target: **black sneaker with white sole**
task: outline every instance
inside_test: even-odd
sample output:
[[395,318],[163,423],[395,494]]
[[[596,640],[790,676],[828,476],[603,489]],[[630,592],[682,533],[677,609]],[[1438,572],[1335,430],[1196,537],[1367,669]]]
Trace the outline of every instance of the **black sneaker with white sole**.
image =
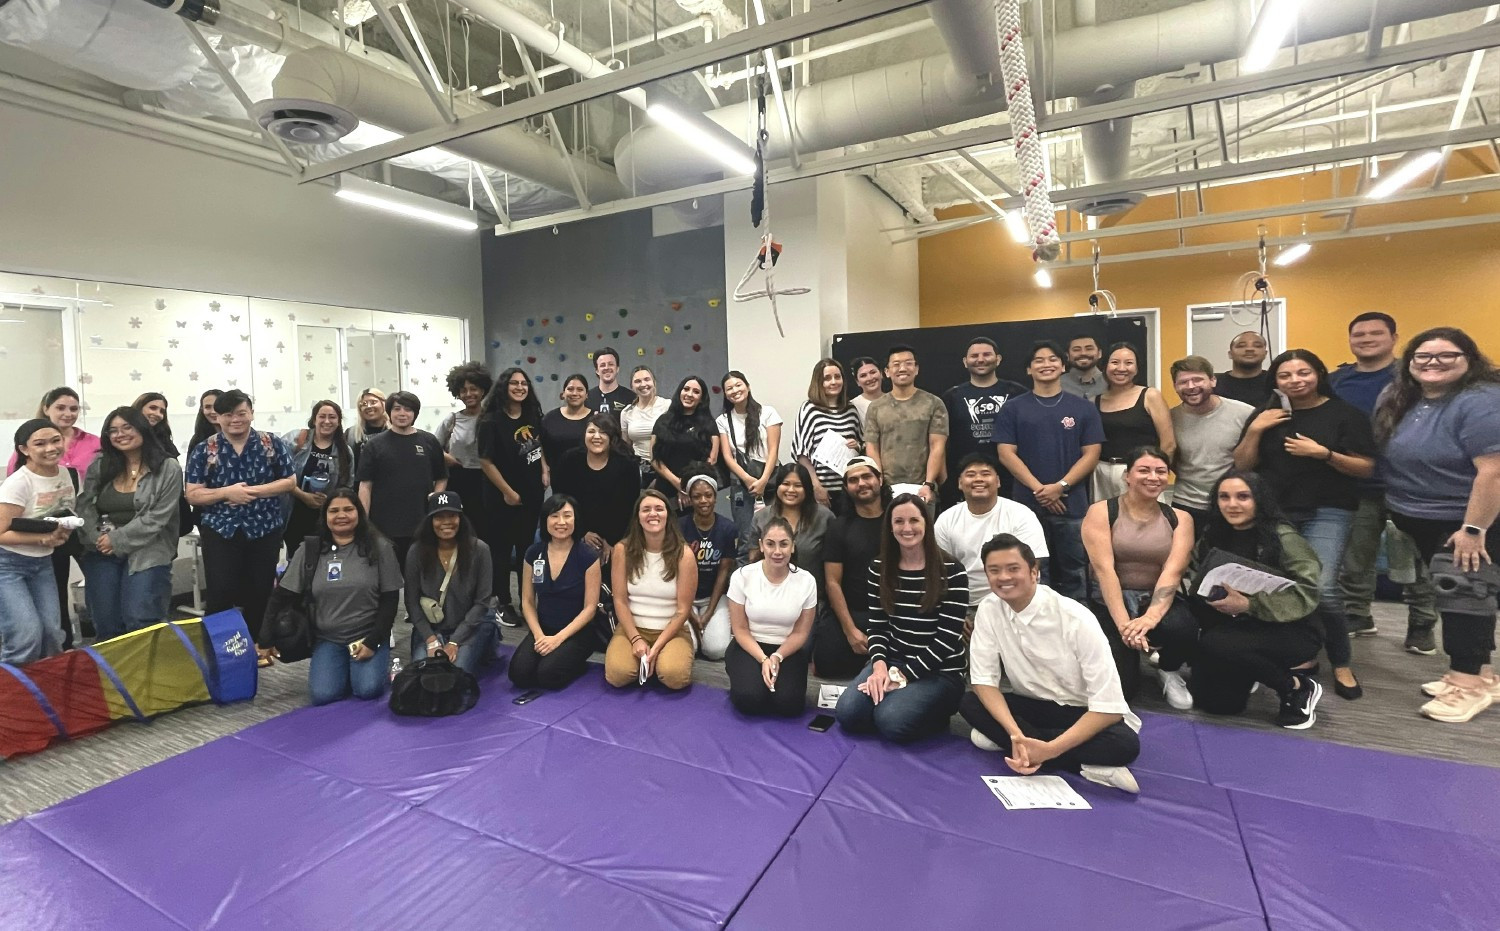
[[1299,687],[1281,696],[1281,705],[1275,722],[1285,729],[1308,729],[1316,722],[1315,709],[1322,696],[1323,690],[1319,682],[1313,677],[1304,675],[1299,677]]
[[499,607],[497,614],[497,620],[502,627],[517,628],[522,627],[522,622],[519,614],[512,605],[506,604]]
[[1347,620],[1347,632],[1350,637],[1371,636],[1378,634],[1377,626],[1372,617],[1356,617],[1350,616]]
[[1435,655],[1437,649],[1435,633],[1432,627],[1409,627],[1405,640],[1404,648],[1407,652],[1418,655],[1428,656]]

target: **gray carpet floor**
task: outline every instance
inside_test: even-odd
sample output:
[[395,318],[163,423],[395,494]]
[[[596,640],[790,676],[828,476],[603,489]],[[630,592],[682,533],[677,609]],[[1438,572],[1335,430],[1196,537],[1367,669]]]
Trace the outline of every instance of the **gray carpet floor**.
[[[147,724],[123,723],[101,733],[0,764],[0,823],[11,821],[248,726],[307,704],[306,667],[299,664],[263,670],[255,700],[227,706],[199,706],[163,716]],[[1364,685],[1365,697],[1353,703],[1337,698],[1329,686],[1312,730],[1288,733],[1303,739],[1322,740],[1401,753],[1500,767],[1500,706],[1463,725],[1440,724],[1418,716],[1420,683],[1440,677],[1446,667],[1443,656],[1417,657],[1401,650],[1405,628],[1404,607],[1378,603],[1375,614],[1380,631],[1376,636],[1358,638],[1354,645],[1354,666]],[[1276,711],[1274,696],[1258,692],[1244,716],[1227,719],[1169,709],[1148,676],[1135,707],[1154,712],[1182,714],[1225,725],[1278,731],[1269,721]],[[709,687],[728,688],[723,664],[697,660],[694,680]],[[409,643],[409,628],[403,623],[397,627],[397,643]],[[517,631],[506,630],[506,640],[513,645],[519,638]],[[810,708],[821,679],[810,684]],[[957,717],[952,732],[967,734]],[[1325,669],[1325,685],[1332,684]],[[1149,728],[1141,737],[1149,742]]]

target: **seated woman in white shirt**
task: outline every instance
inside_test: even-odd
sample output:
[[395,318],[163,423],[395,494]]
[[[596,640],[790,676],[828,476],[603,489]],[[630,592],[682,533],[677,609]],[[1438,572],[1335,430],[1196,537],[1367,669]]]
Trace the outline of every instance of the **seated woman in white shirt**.
[[[970,647],[970,680],[973,690],[962,697],[959,713],[972,728],[971,741],[980,749],[1006,753],[1006,764],[1015,772],[1026,776],[1045,768],[1079,773],[1088,780],[1136,794],[1140,788],[1127,767],[1139,755],[1139,722],[1124,699],[1107,640],[1089,609],[1039,583],[1040,569],[1031,547],[1010,534],[999,534],[983,547],[982,556],[992,596],[979,605]],[[1012,690],[1003,694],[999,687],[1002,668]]]
[[793,566],[794,533],[786,520],[777,516],[766,525],[759,540],[763,559],[739,569],[732,576],[728,593],[729,611],[733,639],[725,655],[730,701],[742,714],[796,717],[805,710],[810,649],[808,644],[816,605],[816,585],[811,572]]

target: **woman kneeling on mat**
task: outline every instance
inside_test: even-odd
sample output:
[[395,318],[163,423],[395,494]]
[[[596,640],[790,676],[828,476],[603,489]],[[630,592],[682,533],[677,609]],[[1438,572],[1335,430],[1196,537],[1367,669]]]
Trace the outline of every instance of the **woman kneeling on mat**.
[[1206,529],[1195,556],[1192,577],[1200,580],[1215,549],[1233,559],[1251,560],[1294,583],[1282,591],[1247,595],[1225,585],[1215,601],[1198,594],[1195,580],[1189,604],[1202,627],[1190,688],[1197,708],[1213,714],[1238,714],[1244,710],[1254,682],[1262,683],[1280,695],[1281,706],[1275,723],[1290,729],[1306,729],[1315,722],[1314,710],[1323,692],[1315,676],[1322,635],[1312,616],[1319,603],[1320,562],[1309,544],[1282,515],[1266,481],[1256,474],[1232,469],[1213,486]]
[[463,510],[464,504],[457,491],[443,491],[428,495],[426,519],[419,525],[405,565],[405,597],[408,618],[412,625],[411,658],[416,662],[441,651],[459,667],[476,676],[493,659],[500,630],[489,614],[493,595],[493,561],[488,545],[477,539],[472,523]]
[[570,496],[560,494],[549,497],[543,504],[541,520],[546,536],[527,550],[522,589],[522,612],[528,631],[511,660],[508,677],[517,688],[561,689],[585,673],[589,657],[599,644],[591,626],[598,609],[602,575],[598,551],[577,536],[576,503]]
[[835,714],[842,728],[855,732],[876,732],[892,742],[905,743],[944,731],[962,696],[965,659],[964,628],[969,604],[967,573],[961,565],[944,559],[932,531],[925,502],[915,494],[902,494],[894,498],[883,520],[880,556],[870,564],[870,614],[866,633],[870,662],[839,698]]
[[[1136,794],[1140,788],[1126,766],[1138,757],[1140,722],[1126,704],[1107,640],[1089,609],[1039,583],[1039,565],[1032,548],[1011,534],[998,534],[982,546],[981,557],[993,597],[986,597],[978,606],[970,652],[970,680],[974,690],[963,696],[959,712],[972,727],[971,740],[979,749],[1004,752],[1007,765],[1015,772],[1027,776],[1043,768],[1077,772],[1092,781]],[[1008,695],[999,690],[1002,668],[1011,688]]]
[[696,564],[693,551],[686,546],[665,494],[652,488],[640,494],[625,540],[615,546],[611,562],[611,584],[618,623],[605,655],[606,682],[617,688],[654,677],[670,689],[681,689],[691,685],[693,648],[686,626],[697,582]]
[[763,559],[737,570],[731,579],[728,597],[733,640],[724,656],[731,702],[739,712],[750,715],[798,716],[805,710],[810,651],[807,647],[816,605],[816,585],[810,572],[793,566],[794,536],[788,521],[774,516],[762,529],[759,545]]
[[309,688],[313,705],[327,704],[351,695],[366,700],[382,697],[389,683],[389,642],[403,581],[393,546],[370,526],[356,491],[347,487],[333,491],[324,504],[317,543],[318,555],[311,568],[311,579],[304,577],[305,541],[292,556],[280,583],[281,590],[299,596],[311,586],[312,603],[311,616],[315,638],[309,672]]

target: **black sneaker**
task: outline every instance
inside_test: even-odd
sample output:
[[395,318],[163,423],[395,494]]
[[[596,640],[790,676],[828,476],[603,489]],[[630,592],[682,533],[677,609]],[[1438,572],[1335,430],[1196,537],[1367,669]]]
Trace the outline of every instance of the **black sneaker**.
[[1365,636],[1372,636],[1378,633],[1378,629],[1372,617],[1351,617],[1348,620],[1347,632],[1350,637]]
[[1300,730],[1309,728],[1316,722],[1315,708],[1322,695],[1323,690],[1319,682],[1311,676],[1299,675],[1299,687],[1281,697],[1281,705],[1275,722],[1283,728]]
[[1406,651],[1417,655],[1430,656],[1436,653],[1436,642],[1434,630],[1430,627],[1409,627],[1405,640],[1404,647]]
[[506,604],[499,607],[497,614],[497,618],[500,625],[504,627],[514,628],[518,628],[522,626],[522,622],[518,612],[512,605]]

